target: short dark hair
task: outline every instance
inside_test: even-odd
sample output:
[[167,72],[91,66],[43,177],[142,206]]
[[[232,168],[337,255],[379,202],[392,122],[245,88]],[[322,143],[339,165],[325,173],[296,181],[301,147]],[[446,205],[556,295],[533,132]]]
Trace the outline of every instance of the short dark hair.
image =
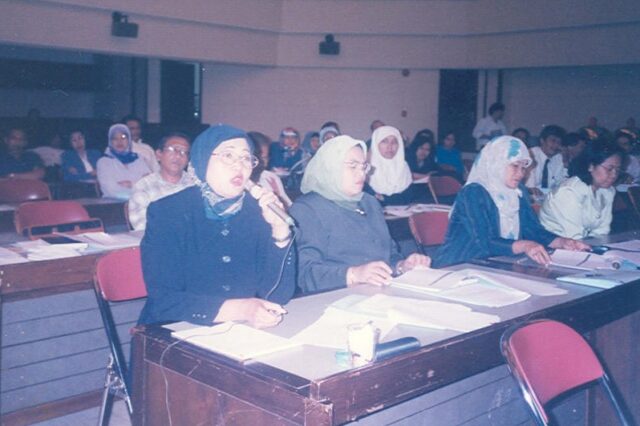
[[527,137],[531,136],[530,135],[530,133],[527,128],[522,127],[518,127],[520,128],[516,128],[512,133],[512,136],[516,134],[517,133],[522,132],[526,133]]
[[616,130],[613,136],[613,141],[616,142],[619,138],[624,137],[628,139],[632,144],[636,142],[636,138],[634,134],[630,130],[622,128],[623,129],[620,129]]
[[337,122],[331,121],[327,121],[320,127],[320,131],[321,130],[327,127],[333,127],[340,131],[340,128]]
[[503,103],[499,102],[496,102],[492,104],[489,109],[489,115],[492,115],[494,112],[499,111],[505,111],[505,106]]
[[574,146],[578,145],[580,141],[584,141],[585,143],[589,142],[589,139],[582,134],[576,132],[566,133],[565,137],[563,137],[561,142],[562,146],[567,147]]
[[189,136],[188,137],[185,133],[179,132],[171,132],[161,138],[160,142],[158,144],[156,149],[160,151],[164,149],[169,139],[176,137],[182,138],[182,139],[186,140],[189,145],[191,144],[191,140]]
[[132,114],[128,114],[122,118],[121,123],[125,124],[129,121],[137,121],[138,123],[138,124],[142,125],[142,120],[138,117]]
[[566,135],[566,130],[560,126],[556,125],[546,125],[542,130],[540,134],[540,140],[544,140],[548,137],[551,136],[555,136],[561,139],[562,141]]
[[587,185],[591,184],[593,179],[589,167],[596,166],[601,164],[609,158],[618,155],[623,163],[626,157],[625,153],[616,145],[610,142],[602,140],[588,145],[580,155],[571,161],[568,172],[570,177],[576,176]]

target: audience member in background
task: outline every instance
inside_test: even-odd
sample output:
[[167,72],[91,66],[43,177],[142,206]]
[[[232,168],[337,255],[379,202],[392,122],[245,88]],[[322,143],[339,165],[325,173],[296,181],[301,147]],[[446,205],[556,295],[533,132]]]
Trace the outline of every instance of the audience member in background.
[[582,153],[587,145],[588,140],[578,133],[567,133],[562,139],[561,144],[561,153],[563,164],[565,178],[569,177],[569,166],[572,161]]
[[580,130],[587,134],[590,140],[594,141],[603,137],[609,137],[610,133],[607,129],[603,127],[598,124],[598,119],[594,116],[590,116],[587,120],[587,125],[581,128]]
[[544,127],[540,135],[540,145],[530,149],[534,162],[530,170],[526,185],[531,193],[537,198],[541,198],[543,194],[556,187],[565,179],[565,173],[562,156],[560,152],[561,143],[567,132],[562,127],[555,125],[549,125]]
[[61,176],[60,169],[62,162],[61,157],[64,151],[62,148],[63,144],[63,139],[59,132],[53,132],[48,135],[45,140],[47,144],[30,149],[30,151],[36,153],[41,159],[45,168],[45,173],[44,180],[48,182],[56,182],[60,180]]
[[244,188],[253,168],[259,160],[253,155],[253,146],[244,131],[225,125],[218,125],[207,129],[197,137],[192,146],[189,172],[196,185],[152,203],[148,209],[146,230],[141,245],[142,268],[148,292],[148,298],[140,316],[139,323],[182,321],[203,325],[229,321],[245,322],[257,329],[278,325],[286,311],[281,305],[289,301],[295,289],[295,252],[292,248],[290,228],[268,207],[270,203],[280,204],[274,194],[256,189],[247,195]]
[[145,161],[132,151],[131,135],[127,126],[123,124],[115,124],[110,127],[108,135],[109,139],[108,146],[105,151],[105,156],[99,159],[97,163],[97,178],[104,197],[124,199],[129,199],[134,184],[143,177],[151,172]]
[[570,178],[564,182],[546,197],[540,212],[540,221],[547,230],[563,237],[578,239],[609,235],[612,218],[612,209],[614,197],[616,192],[613,186],[619,175],[624,155],[620,148],[610,143],[603,143],[589,145],[583,153],[572,161],[569,170]]
[[640,137],[640,129],[636,126],[636,122],[634,118],[630,117],[626,122],[625,127],[621,130],[625,130],[631,134],[635,141],[637,141]]
[[626,159],[622,166],[623,170],[622,181],[626,183],[631,183],[640,181],[640,158],[633,152],[636,141],[632,132],[625,128],[617,130],[614,134],[614,142],[626,155]]
[[370,158],[372,169],[365,191],[375,196],[383,206],[388,205],[405,205],[413,201],[414,192],[411,186],[413,180],[410,168],[405,159],[403,141],[400,133],[396,128],[389,126],[382,126],[375,130],[372,135]]
[[545,230],[541,225],[528,200],[521,182],[531,162],[530,154],[523,142],[511,136],[503,136],[489,142],[478,155],[471,170],[466,184],[458,194],[456,199],[443,245],[437,251],[433,260],[434,267],[442,267],[475,259],[523,253],[536,262],[542,264],[547,264],[551,261],[546,247],[574,250],[587,250],[589,246],[581,242],[561,237]]
[[248,132],[248,136],[253,145],[255,150],[259,152],[258,158],[259,162],[253,170],[250,178],[254,182],[258,183],[264,189],[274,192],[280,199],[287,208],[293,203],[285,191],[280,177],[275,173],[268,170],[269,164],[269,153],[272,142],[269,137],[259,132]]
[[156,158],[154,150],[149,144],[144,143],[141,136],[142,132],[142,120],[132,115],[128,115],[123,118],[122,121],[129,129],[131,135],[132,145],[132,151],[137,154],[144,160],[151,171],[155,172],[159,171],[160,167]]
[[27,179],[43,179],[45,172],[41,158],[35,153],[24,150],[28,144],[26,132],[22,128],[12,127],[5,134],[3,138],[3,151],[0,160],[0,177],[18,178]]
[[438,146],[436,152],[436,161],[441,169],[444,170],[455,173],[459,180],[463,180],[465,171],[460,151],[455,147],[456,143],[456,137],[453,132],[449,132]]
[[431,131],[426,129],[417,133],[407,150],[406,159],[414,180],[420,179],[440,170],[436,162],[436,151],[435,140]]
[[319,133],[320,143],[322,144],[332,138],[337,136],[341,134],[338,124],[330,121],[323,124],[320,129]]
[[302,184],[302,196],[296,200],[290,211],[299,224],[297,243],[299,256],[298,269],[298,285],[306,293],[361,284],[387,285],[394,271],[401,274],[418,266],[429,266],[430,258],[415,253],[403,260],[389,233],[380,204],[372,195],[362,192],[370,165],[366,162],[366,148],[365,144],[346,135],[340,135],[323,144],[309,163]]
[[521,127],[516,129],[512,132],[512,136],[513,136],[519,139],[524,142],[527,147],[533,147],[532,142],[530,139],[530,132],[525,128]]
[[62,164],[63,180],[68,181],[95,182],[97,174],[96,170],[98,161],[101,156],[100,152],[96,150],[86,148],[86,140],[84,132],[80,130],[75,130],[70,133],[69,142],[71,149],[65,151],[62,155]]
[[282,173],[287,172],[301,161],[303,156],[303,151],[300,145],[300,136],[298,131],[290,126],[282,130],[280,134],[279,141],[272,143],[269,154],[269,167],[277,173]]
[[192,184],[185,171],[187,165],[189,161],[190,147],[189,137],[184,134],[175,132],[163,137],[156,151],[156,155],[161,171],[152,173],[142,178],[134,184],[131,196],[128,203],[129,221],[135,230],[146,229],[146,212],[150,203],[179,191]]
[[476,149],[479,151],[487,142],[496,137],[508,134],[507,129],[502,120],[505,112],[505,105],[499,102],[496,102],[489,107],[489,115],[479,120],[473,130],[472,134],[476,141]]
[[[373,133],[376,129],[385,125],[385,123],[378,119],[375,119],[370,125],[370,132]],[[370,149],[371,143],[371,138],[369,138],[365,143],[368,149]]]
[[320,146],[320,141],[319,132],[311,131],[306,133],[302,143],[303,157],[307,162],[316,153]]

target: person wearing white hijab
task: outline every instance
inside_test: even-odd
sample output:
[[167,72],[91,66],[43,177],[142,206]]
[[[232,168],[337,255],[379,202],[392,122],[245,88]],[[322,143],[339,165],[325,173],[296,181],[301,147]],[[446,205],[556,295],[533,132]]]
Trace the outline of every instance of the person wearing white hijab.
[[409,166],[405,160],[404,148],[402,143],[403,139],[398,129],[390,126],[380,126],[372,133],[371,154],[371,160],[372,172],[367,183],[371,189],[366,192],[372,192],[383,205],[395,205],[408,204],[413,200],[412,181],[412,176]]
[[368,284],[381,286],[389,283],[393,272],[400,273],[408,271],[419,265],[429,267],[430,259],[422,254],[413,254],[403,260],[395,243],[391,238],[380,205],[372,195],[362,192],[369,166],[366,160],[366,144],[343,134],[329,140],[322,145],[307,165],[301,185],[302,196],[298,198],[290,209],[290,213],[298,223],[297,245],[298,251],[298,286],[306,293],[362,284]]
[[531,163],[531,158],[525,144],[517,138],[510,136],[502,136],[491,141],[484,147],[476,159],[465,185],[458,194],[456,199],[443,245],[439,248],[434,257],[434,267],[441,267],[474,259],[523,253],[539,264],[547,264],[551,261],[546,247],[573,250],[588,250],[590,246],[582,242],[557,236],[543,228],[531,206],[521,183],[527,168]]

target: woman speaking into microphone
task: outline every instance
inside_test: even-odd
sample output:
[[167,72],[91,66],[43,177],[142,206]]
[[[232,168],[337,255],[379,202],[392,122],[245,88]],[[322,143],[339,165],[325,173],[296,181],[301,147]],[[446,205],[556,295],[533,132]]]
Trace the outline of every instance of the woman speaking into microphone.
[[207,326],[215,322],[240,321],[258,328],[270,327],[279,323],[286,312],[281,306],[292,297],[295,286],[295,252],[292,248],[292,235],[288,225],[268,205],[283,207],[275,195],[267,191],[252,190],[250,194],[245,191],[252,170],[259,162],[253,154],[254,148],[244,131],[227,125],[217,125],[209,128],[197,137],[193,144],[188,172],[196,185],[152,203],[147,211],[147,227],[141,245],[143,273],[148,292],[148,298],[138,323],[186,321]]

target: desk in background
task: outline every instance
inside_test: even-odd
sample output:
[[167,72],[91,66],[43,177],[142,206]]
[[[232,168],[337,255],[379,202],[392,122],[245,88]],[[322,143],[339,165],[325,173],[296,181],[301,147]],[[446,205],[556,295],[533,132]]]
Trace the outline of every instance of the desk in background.
[[[166,425],[169,413],[174,424],[291,424],[324,425],[343,424],[359,419],[358,424],[374,425],[390,423],[451,425],[520,424],[531,420],[515,385],[503,364],[498,343],[502,334],[511,324],[538,318],[550,318],[565,322],[583,333],[589,333],[597,349],[606,349],[605,360],[614,360],[614,378],[637,419],[640,414],[640,402],[636,397],[640,374],[637,364],[638,350],[635,343],[640,336],[640,281],[604,291],[581,286],[561,285],[570,292],[565,296],[538,297],[498,310],[503,322],[465,334],[425,329],[419,337],[424,346],[420,349],[357,369],[316,373],[328,362],[326,350],[308,347],[273,355],[268,364],[258,362],[243,364],[186,343],[177,344],[166,329],[158,326],[138,327],[134,337],[134,401],[136,425]],[[301,328],[313,321],[329,303],[353,292],[372,291],[371,288],[354,288],[295,299],[287,305],[289,313],[281,325],[273,329],[276,334],[293,335],[287,327]],[[577,423],[586,419],[598,423],[597,400],[582,401],[582,410],[568,412],[564,415]],[[533,269],[524,272],[543,279],[549,271]],[[612,341],[612,335],[626,343]],[[171,404],[169,412],[166,405],[167,397]],[[165,379],[169,389],[166,394]]]

